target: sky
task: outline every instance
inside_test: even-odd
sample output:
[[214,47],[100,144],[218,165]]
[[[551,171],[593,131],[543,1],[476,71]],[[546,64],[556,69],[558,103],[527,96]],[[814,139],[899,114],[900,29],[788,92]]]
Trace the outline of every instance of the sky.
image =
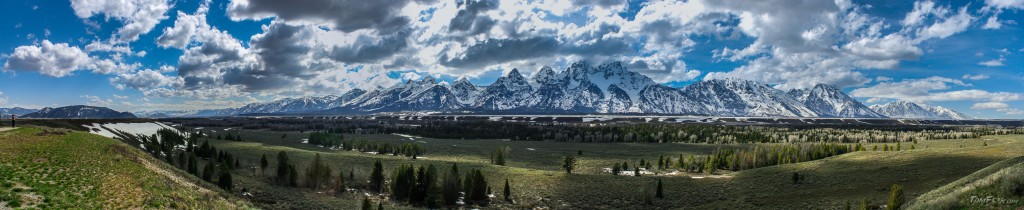
[[903,100],[947,107],[980,118],[1024,118],[1024,40],[1024,13],[1024,0],[942,1],[713,0],[667,1],[605,0],[513,1],[463,0],[211,0],[94,0],[46,1],[12,0],[0,2],[0,107],[40,108],[81,104],[105,106],[124,111],[180,110],[238,107],[245,104],[290,97],[340,95],[353,88],[374,89],[428,76],[450,82],[463,77],[478,85],[487,85],[514,68],[528,76],[546,65],[563,71],[569,64],[580,61],[596,64],[618,61],[660,83],[676,88],[708,79],[737,78],[763,82],[784,90],[827,84],[836,86],[868,105]]

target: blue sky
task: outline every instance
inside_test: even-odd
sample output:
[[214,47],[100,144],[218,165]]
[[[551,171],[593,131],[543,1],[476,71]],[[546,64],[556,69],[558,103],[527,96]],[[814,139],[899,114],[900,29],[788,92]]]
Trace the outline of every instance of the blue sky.
[[978,118],[1024,118],[1024,85],[1022,28],[1024,1],[814,1],[778,0],[754,1],[573,1],[411,1],[399,0],[371,1],[323,0],[281,1],[259,0],[170,1],[154,0],[102,1],[0,1],[0,64],[0,107],[39,107],[81,104],[107,106],[124,111],[173,110],[233,107],[280,98],[340,94],[354,88],[369,89],[394,85],[402,80],[433,76],[449,82],[462,77],[484,86],[515,67],[528,75],[547,65],[559,70],[578,60],[598,64],[617,60],[661,83],[678,88],[700,80],[733,77],[770,83],[781,89],[803,88],[823,83],[837,86],[868,105],[906,100],[947,107]]

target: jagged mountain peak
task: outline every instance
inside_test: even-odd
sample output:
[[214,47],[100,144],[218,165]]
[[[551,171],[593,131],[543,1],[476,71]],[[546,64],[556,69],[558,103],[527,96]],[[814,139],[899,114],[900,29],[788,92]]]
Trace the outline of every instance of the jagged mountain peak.
[[616,61],[608,63],[599,66],[594,69],[605,72],[619,72],[628,71],[624,64],[620,61]]
[[462,104],[471,104],[475,100],[477,95],[479,91],[479,87],[475,85],[470,82],[464,77],[454,82],[454,84],[449,87],[451,92],[458,100]]
[[533,74],[530,80],[533,85],[537,88],[540,86],[557,80],[558,75],[551,67],[545,66],[537,72]]
[[534,80],[545,79],[553,77],[557,74],[552,68],[548,66],[544,66],[537,72],[532,75],[531,79]]
[[578,61],[571,64],[570,65],[567,70],[580,69],[586,69],[590,68],[589,64],[585,61],[581,61],[583,60],[579,61]]
[[513,68],[504,78],[508,79],[506,80],[521,81],[526,81],[525,77],[523,76],[517,68]]
[[458,85],[462,85],[467,84],[472,85],[472,83],[465,77],[461,77],[455,81],[452,85],[454,86]]
[[880,114],[844,93],[837,87],[825,84],[818,84],[813,87],[808,89],[794,89],[789,91],[788,94],[803,103],[820,117],[835,117],[858,118],[879,118],[884,116]]
[[712,79],[698,82],[683,88],[683,92],[704,106],[712,115],[727,116],[771,116],[794,117],[817,117],[816,113],[808,108],[797,99],[782,91],[760,82],[734,79]]
[[429,75],[424,77],[420,80],[420,83],[426,84],[427,83],[431,84],[435,84],[437,83],[436,79]]
[[836,87],[832,85],[824,84],[818,83],[820,84],[815,85],[812,89],[816,89],[832,91],[839,91],[839,88]]

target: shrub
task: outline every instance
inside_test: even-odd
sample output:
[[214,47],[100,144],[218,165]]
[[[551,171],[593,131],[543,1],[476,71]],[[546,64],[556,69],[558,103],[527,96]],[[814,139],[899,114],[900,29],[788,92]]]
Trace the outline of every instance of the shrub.
[[890,190],[889,200],[888,202],[887,209],[890,210],[899,210],[906,201],[906,199],[903,192],[902,186],[897,184],[893,184]]

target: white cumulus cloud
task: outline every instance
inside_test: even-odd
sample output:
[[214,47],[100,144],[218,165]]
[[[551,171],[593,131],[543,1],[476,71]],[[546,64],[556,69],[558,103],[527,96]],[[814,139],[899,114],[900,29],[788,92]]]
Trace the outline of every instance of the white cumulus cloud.
[[102,15],[108,19],[115,19],[123,23],[122,27],[118,29],[117,35],[112,39],[120,42],[131,42],[137,40],[141,35],[149,32],[161,21],[167,18],[166,13],[172,6],[167,0],[72,0],[71,5],[76,16],[85,19],[98,15]]

